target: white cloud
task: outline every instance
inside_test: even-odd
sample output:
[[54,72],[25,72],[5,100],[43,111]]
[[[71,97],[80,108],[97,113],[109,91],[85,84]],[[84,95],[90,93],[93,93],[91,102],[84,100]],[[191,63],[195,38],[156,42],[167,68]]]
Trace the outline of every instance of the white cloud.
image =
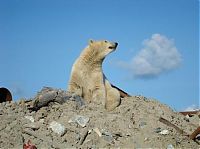
[[144,46],[138,53],[135,57],[134,56],[130,62],[131,63],[120,62],[119,65],[124,68],[126,68],[132,71],[135,77],[144,78],[155,77],[165,72],[175,69],[179,66],[180,66],[182,59],[181,60],[181,55],[178,51],[175,45],[173,40],[159,34],[153,34],[151,38],[147,39],[143,42],[143,46]]

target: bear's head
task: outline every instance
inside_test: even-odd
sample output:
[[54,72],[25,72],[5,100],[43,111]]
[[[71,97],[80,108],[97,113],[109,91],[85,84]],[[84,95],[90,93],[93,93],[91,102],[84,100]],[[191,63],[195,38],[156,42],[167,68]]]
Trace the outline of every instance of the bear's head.
[[90,49],[92,49],[96,56],[97,54],[100,59],[104,59],[108,54],[114,51],[117,47],[118,43],[114,42],[111,42],[106,40],[102,40],[98,41],[91,40],[90,39],[89,44]]

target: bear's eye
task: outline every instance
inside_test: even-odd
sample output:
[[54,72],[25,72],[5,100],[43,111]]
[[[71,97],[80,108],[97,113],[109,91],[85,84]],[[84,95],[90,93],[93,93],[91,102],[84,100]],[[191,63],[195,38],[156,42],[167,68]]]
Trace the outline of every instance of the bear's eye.
[[103,42],[107,43],[109,41],[106,40]]

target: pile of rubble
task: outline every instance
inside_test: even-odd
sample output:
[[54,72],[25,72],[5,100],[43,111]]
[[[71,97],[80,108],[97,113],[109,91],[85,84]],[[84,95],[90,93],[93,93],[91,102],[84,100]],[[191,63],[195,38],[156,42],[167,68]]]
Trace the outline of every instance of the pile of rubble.
[[191,139],[189,135],[195,131],[199,125],[199,113],[193,116],[185,115],[174,111],[166,105],[152,99],[148,99],[142,96],[135,96],[123,98],[121,105],[111,112],[106,111],[102,106],[91,103],[85,104],[80,97],[66,92],[62,90],[50,88],[44,88],[32,99],[20,100],[16,102],[6,102],[0,103],[0,117],[1,121],[0,128],[0,148],[27,148],[26,145],[31,144],[39,149],[40,148],[73,148],[77,147],[82,148],[97,148],[102,147],[107,148],[112,147],[116,148],[120,147],[133,148],[166,148],[170,149],[175,148],[200,148],[198,135]]

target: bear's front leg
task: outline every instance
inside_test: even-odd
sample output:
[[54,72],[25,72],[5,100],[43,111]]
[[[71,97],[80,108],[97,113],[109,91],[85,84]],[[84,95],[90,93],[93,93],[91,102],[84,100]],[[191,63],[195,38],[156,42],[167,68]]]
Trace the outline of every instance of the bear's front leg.
[[119,106],[121,102],[120,95],[119,91],[111,86],[109,82],[107,81],[109,80],[105,80],[106,94],[106,99],[105,108],[109,111],[113,110],[118,106]]
[[106,95],[105,88],[106,87],[102,86],[98,88],[96,88],[93,92],[93,101],[99,105],[101,104],[102,105],[105,107]]
[[93,78],[91,77],[93,79],[89,80],[92,82],[89,84],[92,84],[91,88],[92,90],[92,99],[95,103],[103,105],[105,108],[106,94],[105,85],[103,77],[103,74],[102,73],[98,73],[102,71],[103,70],[98,70],[100,71],[94,72],[92,74]]
[[69,83],[67,91],[71,93],[73,93],[81,97],[83,97],[83,87],[80,86],[73,82],[69,82]]

